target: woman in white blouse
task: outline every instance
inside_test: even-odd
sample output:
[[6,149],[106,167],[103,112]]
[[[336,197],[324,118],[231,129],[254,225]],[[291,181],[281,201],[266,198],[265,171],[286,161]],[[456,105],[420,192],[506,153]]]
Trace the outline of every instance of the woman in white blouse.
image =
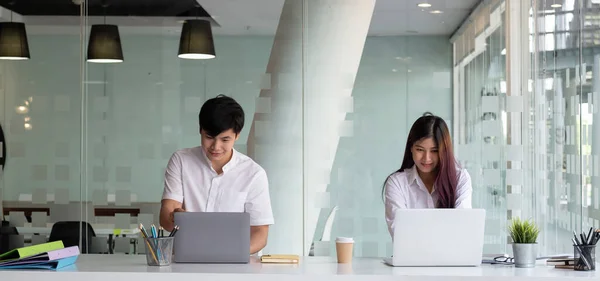
[[472,189],[470,176],[466,170],[460,168],[453,154],[452,143],[448,127],[442,118],[427,113],[415,121],[408,135],[403,161],[400,169],[390,175],[386,180],[384,186],[385,214],[389,231],[393,238],[395,212],[399,209],[446,208],[471,208]]

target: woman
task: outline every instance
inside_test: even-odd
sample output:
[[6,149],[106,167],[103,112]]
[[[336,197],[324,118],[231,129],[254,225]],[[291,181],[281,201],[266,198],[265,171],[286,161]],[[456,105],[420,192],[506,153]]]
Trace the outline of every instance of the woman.
[[403,161],[400,169],[389,176],[386,180],[384,186],[385,214],[389,232],[393,238],[395,212],[399,209],[444,208],[471,208],[471,201],[472,189],[470,177],[466,170],[460,168],[454,157],[450,135],[447,125],[442,118],[427,113],[415,121],[408,135]]

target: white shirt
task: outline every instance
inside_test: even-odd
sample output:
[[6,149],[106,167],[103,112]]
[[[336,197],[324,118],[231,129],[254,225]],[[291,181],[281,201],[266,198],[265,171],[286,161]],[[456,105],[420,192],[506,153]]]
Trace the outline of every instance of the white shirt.
[[[430,194],[419,176],[416,168],[414,165],[411,169],[406,169],[402,172],[397,172],[391,175],[385,185],[385,214],[389,232],[393,236],[395,212],[399,209],[416,209],[435,208],[439,195],[434,185],[432,194]],[[455,208],[471,208],[472,202],[472,188],[470,174],[464,169],[458,169],[457,174],[458,178],[456,195]]]
[[246,212],[250,214],[250,224],[254,226],[275,224],[271,207],[267,175],[263,168],[247,156],[234,150],[231,160],[222,168],[223,173],[218,175],[203,151],[202,147],[198,147],[183,149],[175,152],[169,160],[165,174],[163,199],[171,199],[183,203],[183,208],[191,212]]

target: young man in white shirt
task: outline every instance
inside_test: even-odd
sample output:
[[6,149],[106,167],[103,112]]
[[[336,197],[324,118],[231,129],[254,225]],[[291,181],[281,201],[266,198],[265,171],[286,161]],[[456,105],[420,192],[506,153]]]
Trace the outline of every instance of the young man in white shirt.
[[167,230],[171,231],[174,226],[174,212],[246,212],[250,214],[250,254],[257,253],[266,246],[269,226],[274,223],[271,207],[267,175],[264,169],[247,156],[236,151],[233,147],[244,125],[244,112],[241,106],[233,99],[226,96],[221,95],[206,101],[200,110],[199,118],[201,141],[201,146],[176,151],[169,160],[165,174],[164,187],[160,215],[160,224]]

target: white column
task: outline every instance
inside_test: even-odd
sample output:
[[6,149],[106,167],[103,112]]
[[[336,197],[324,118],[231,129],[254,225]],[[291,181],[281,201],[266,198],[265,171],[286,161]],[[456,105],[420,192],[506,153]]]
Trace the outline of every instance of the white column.
[[[267,247],[262,252],[267,253],[291,253],[302,254],[303,228],[302,159],[302,47],[303,1],[285,1],[267,67],[265,80],[270,80],[270,85],[261,90],[257,103],[257,110],[253,118],[247,143],[248,155],[264,167],[269,178],[271,200],[275,223],[270,229]],[[259,103],[270,105],[259,109]]]
[[[305,29],[305,41],[304,146],[305,244],[306,251],[314,238],[320,239],[322,233],[315,233],[320,212],[329,213],[327,208],[322,209],[323,205],[315,205],[319,195],[330,191],[327,185],[336,180],[330,178],[340,138],[354,136],[354,121],[346,120],[346,114],[353,111],[352,91],[358,70],[375,4],[375,0],[307,0],[306,4]],[[336,217],[349,213],[341,205]],[[337,171],[340,177],[350,177],[349,172]],[[342,188],[338,193],[351,192]],[[331,208],[337,200],[332,198]]]
[[267,69],[271,84],[270,89],[261,90],[258,102],[270,105],[270,110],[255,113],[248,141],[248,154],[261,164],[266,170],[270,180],[271,197],[276,224],[271,228],[267,247],[264,252],[281,252],[307,254],[319,213],[313,206],[316,193],[326,191],[331,168],[340,136],[350,124],[344,123],[345,111],[340,109],[351,100],[351,91],[357,71],[374,7],[375,0],[287,0],[284,5]]

